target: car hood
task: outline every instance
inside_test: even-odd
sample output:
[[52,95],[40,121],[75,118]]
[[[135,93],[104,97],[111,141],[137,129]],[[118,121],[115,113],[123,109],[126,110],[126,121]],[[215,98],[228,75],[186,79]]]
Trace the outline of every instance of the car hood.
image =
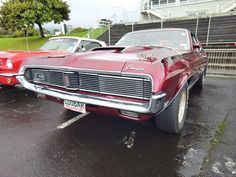
[[140,46],[135,47],[109,47],[97,48],[92,51],[80,54],[75,54],[68,56],[62,57],[64,56],[58,57],[41,57],[37,60],[33,60],[29,59],[24,62],[23,65],[30,65],[44,67],[67,68],[78,68],[84,70],[95,70],[99,71],[120,72],[128,72],[141,73],[148,72],[148,73],[152,72],[152,68],[157,65],[160,64],[162,59],[168,57],[175,55],[179,55],[180,51],[173,50],[168,48],[158,47]]
[[0,58],[5,58],[10,59],[14,62],[16,60],[22,59],[35,56],[49,56],[53,55],[53,56],[57,55],[61,56],[59,55],[66,55],[70,54],[69,52],[59,51],[0,51]]

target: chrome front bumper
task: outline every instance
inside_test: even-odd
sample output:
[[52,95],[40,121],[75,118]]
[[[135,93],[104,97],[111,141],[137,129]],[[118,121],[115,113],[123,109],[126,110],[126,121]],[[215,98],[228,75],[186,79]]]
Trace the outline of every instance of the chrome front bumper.
[[25,76],[17,76],[18,81],[22,84],[25,88],[38,93],[58,98],[64,100],[68,100],[80,102],[87,104],[106,107],[121,110],[132,111],[132,112],[149,114],[155,114],[161,110],[163,109],[166,94],[164,93],[160,93],[152,95],[151,100],[150,98],[149,102],[143,103],[131,101],[126,101],[108,98],[101,97],[97,96],[93,96],[75,93],[72,93],[41,86],[36,85],[29,82],[23,77]]
[[18,73],[0,73],[0,78],[1,76],[4,77],[12,77],[17,76]]

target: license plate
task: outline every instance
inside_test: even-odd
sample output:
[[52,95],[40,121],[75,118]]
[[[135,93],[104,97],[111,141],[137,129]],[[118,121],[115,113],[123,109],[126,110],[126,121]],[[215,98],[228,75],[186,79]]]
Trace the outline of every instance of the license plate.
[[84,103],[73,101],[68,100],[64,100],[64,108],[78,112],[82,113],[86,113],[86,104]]

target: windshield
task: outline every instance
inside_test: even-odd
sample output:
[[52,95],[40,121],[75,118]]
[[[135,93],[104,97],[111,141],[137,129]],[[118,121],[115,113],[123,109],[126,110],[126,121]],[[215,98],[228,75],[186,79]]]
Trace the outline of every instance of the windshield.
[[168,47],[173,49],[182,50],[188,50],[189,48],[187,33],[185,30],[165,30],[161,31],[144,31],[135,33],[131,33],[127,34],[120,39],[115,45],[116,46],[157,46]]
[[49,51],[53,50],[62,51],[75,52],[73,51],[78,41],[78,39],[61,38],[57,39],[52,39],[46,42],[40,49],[42,51]]

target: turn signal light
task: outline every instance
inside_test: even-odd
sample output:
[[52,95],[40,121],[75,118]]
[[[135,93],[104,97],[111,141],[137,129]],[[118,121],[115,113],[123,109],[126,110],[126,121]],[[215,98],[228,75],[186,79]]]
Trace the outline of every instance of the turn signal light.
[[123,110],[121,110],[121,114],[126,115],[124,116],[135,117],[135,118],[139,117],[139,114],[135,112]]

